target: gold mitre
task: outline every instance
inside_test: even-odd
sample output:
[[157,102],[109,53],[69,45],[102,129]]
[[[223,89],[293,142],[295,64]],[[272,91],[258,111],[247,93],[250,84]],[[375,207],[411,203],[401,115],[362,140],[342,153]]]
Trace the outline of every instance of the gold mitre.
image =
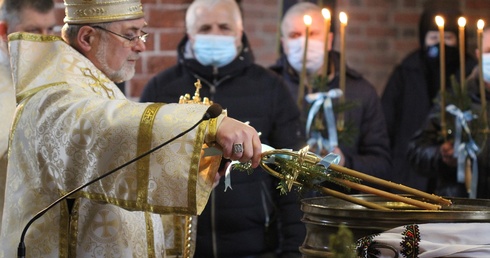
[[135,19],[144,17],[142,5],[140,0],[64,0],[65,8],[65,15],[64,22],[70,24],[82,24],[99,23]]

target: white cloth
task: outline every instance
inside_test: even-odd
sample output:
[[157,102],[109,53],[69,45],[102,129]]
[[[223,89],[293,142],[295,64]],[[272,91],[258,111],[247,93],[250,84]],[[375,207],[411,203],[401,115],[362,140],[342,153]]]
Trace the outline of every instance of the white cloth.
[[[7,45],[0,37],[0,113],[1,117],[0,128],[0,223],[2,218],[2,210],[4,202],[4,196],[7,165],[7,157],[9,132],[14,115],[16,104],[15,97],[15,93],[10,70],[10,64]],[[1,229],[1,223],[0,225],[0,231]]]
[[[395,228],[384,232],[378,235],[373,235],[374,237],[370,243],[375,242],[388,245],[399,252],[399,257],[416,257],[421,258],[444,257],[470,257],[474,258],[479,257],[486,258],[490,257],[490,223],[427,223],[429,224],[408,225]],[[394,257],[394,252],[386,248],[377,248],[381,253],[379,257]],[[406,252],[413,252],[411,256]],[[418,251],[413,247],[418,246]],[[375,249],[370,249],[371,253]]]
[[[195,104],[171,104],[137,103],[128,100],[111,81],[86,58],[57,37],[20,33],[9,35],[13,77],[19,102],[13,128],[13,136],[8,168],[6,196],[0,243],[0,257],[15,257],[22,229],[35,214],[69,191],[119,166],[187,129],[200,120],[208,107]],[[180,254],[187,235],[182,218],[173,215],[197,215],[203,210],[211,192],[220,157],[202,157],[202,148],[206,137],[213,137],[223,116],[204,122],[187,134],[149,156],[85,188],[73,196],[73,206],[70,211],[67,202],[62,202],[32,224],[27,233],[25,240],[28,257],[163,257]]]

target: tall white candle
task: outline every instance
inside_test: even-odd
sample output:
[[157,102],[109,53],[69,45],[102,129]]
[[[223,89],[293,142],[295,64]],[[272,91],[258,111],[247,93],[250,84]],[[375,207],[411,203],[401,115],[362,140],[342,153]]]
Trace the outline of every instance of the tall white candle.
[[439,29],[439,38],[440,54],[439,52],[440,60],[440,92],[441,126],[441,132],[445,140],[447,137],[445,110],[446,106],[445,101],[445,91],[446,81],[445,58],[445,47],[444,24],[444,19],[440,16],[436,16],[435,21]]
[[308,40],[310,32],[310,27],[312,22],[312,18],[308,15],[304,15],[303,20],[304,20],[305,28],[305,36],[304,49],[302,63],[302,68],[300,76],[300,81],[298,91],[298,95],[297,104],[300,110],[302,110],[304,100],[305,88],[307,81],[306,70],[307,52],[308,44]]
[[459,46],[460,66],[460,86],[462,90],[464,89],[465,77],[466,76],[465,71],[465,30],[466,20],[463,16],[458,19],[459,31]]
[[329,75],[327,74],[328,70],[328,61],[329,63],[328,57],[329,51],[328,47],[329,37],[331,22],[331,16],[330,12],[327,8],[323,8],[322,10],[322,14],[324,18],[325,28],[325,33],[324,50],[323,69],[321,74],[324,79],[325,77]]
[[[348,18],[345,12],[340,12],[339,16],[340,24],[340,60],[339,77],[340,75],[339,82],[339,86],[343,93],[340,98],[340,104],[345,103],[345,99],[346,77],[346,69],[345,58],[346,54],[345,43],[345,29],[347,25]],[[337,123],[337,129],[341,132],[344,128],[344,112],[338,114]]]

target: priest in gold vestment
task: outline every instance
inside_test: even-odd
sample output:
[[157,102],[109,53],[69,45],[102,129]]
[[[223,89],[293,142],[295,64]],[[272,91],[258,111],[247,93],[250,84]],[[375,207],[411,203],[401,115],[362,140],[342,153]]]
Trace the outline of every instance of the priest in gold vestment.
[[[144,17],[140,0],[65,0],[66,14],[62,37],[17,33],[9,36],[12,71],[18,103],[11,137],[12,141],[8,165],[0,244],[0,257],[15,257],[22,231],[28,222],[37,213],[68,192],[146,152],[196,124],[204,115],[208,107],[197,104],[175,104],[137,103],[127,100],[113,82],[132,78],[136,61],[145,47]],[[25,237],[26,257],[192,257],[192,216],[197,215],[203,210],[216,179],[221,155],[209,156],[202,149],[212,144],[222,151],[224,157],[244,162],[251,160],[253,168],[259,164],[261,148],[259,137],[255,129],[231,118],[220,115],[201,123],[193,130],[159,150],[84,188],[52,208],[30,226]]]

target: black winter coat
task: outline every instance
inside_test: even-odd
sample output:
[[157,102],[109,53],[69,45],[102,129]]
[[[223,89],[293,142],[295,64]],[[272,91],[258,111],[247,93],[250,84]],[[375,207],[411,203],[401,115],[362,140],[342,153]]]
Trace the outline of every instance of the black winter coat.
[[[232,63],[217,69],[210,66],[203,66],[193,58],[183,58],[188,38],[184,38],[178,46],[179,59],[178,64],[160,73],[150,80],[142,93],[141,102],[177,102],[179,97],[187,93],[193,95],[195,91],[194,83],[200,78],[203,87],[200,91],[201,97],[207,97],[227,110],[229,116],[244,122],[248,121],[260,133],[262,142],[275,148],[288,148],[297,150],[305,145],[299,136],[299,112],[282,79],[267,69],[255,64],[245,34],[242,39],[243,49]],[[264,253],[277,251],[281,254],[293,253],[297,258],[300,254],[298,250],[305,237],[305,227],[301,220],[300,200],[295,191],[283,196],[276,188],[279,181],[260,168],[250,175],[236,171],[231,174],[232,190],[224,191],[224,180],[215,188],[205,210],[198,218],[198,225],[195,257],[255,257]]]
[[[355,107],[345,112],[345,119],[346,123],[353,123],[357,131],[353,137],[352,143],[348,143],[342,142],[339,138],[339,147],[345,156],[345,167],[351,168],[360,172],[385,179],[389,178],[391,170],[390,152],[386,127],[379,98],[373,86],[358,73],[347,67],[346,72],[346,87],[345,98],[347,102],[353,103]],[[282,56],[275,65],[270,68],[277,73],[283,76],[288,83],[289,89],[296,100],[298,95],[299,76],[289,64],[286,57]],[[336,75],[333,80],[329,82],[328,87],[330,89],[339,87],[339,54],[336,52],[330,52],[330,64],[335,66]],[[304,118],[309,109],[304,107]],[[333,104],[337,105],[338,99],[333,99]]]
[[[453,166],[449,166],[443,162],[439,149],[444,140],[441,136],[440,115],[440,105],[434,105],[428,117],[420,130],[418,130],[410,141],[408,147],[408,159],[410,163],[415,169],[428,176],[433,176],[438,179],[434,194],[452,197],[468,197],[464,184],[457,183],[457,168]],[[472,130],[473,137],[476,143],[481,149],[477,156],[478,164],[478,177],[477,198],[490,198],[490,137],[484,137],[480,134],[473,134],[478,130],[475,124],[477,120],[473,120],[468,123]],[[476,68],[467,81],[467,85],[468,93],[472,102],[471,109],[475,115],[480,115],[481,107],[478,73]],[[455,117],[446,112],[448,129],[454,128],[453,123]],[[490,101],[490,94],[486,90],[486,95],[487,103]],[[487,105],[487,115],[490,119],[490,107]],[[449,133],[448,140],[453,139],[453,135]]]
[[[391,152],[393,167],[392,180],[423,191],[433,191],[432,187],[429,187],[429,178],[425,175],[421,175],[422,171],[414,171],[410,166],[407,159],[407,152],[408,142],[415,132],[420,129],[430,111],[437,93],[440,87],[437,83],[429,81],[430,73],[427,62],[423,58],[425,52],[418,50],[408,55],[394,70],[391,75],[382,95],[381,99],[387,125],[391,148]],[[476,63],[474,59],[468,56],[466,59],[467,74],[469,74]]]

